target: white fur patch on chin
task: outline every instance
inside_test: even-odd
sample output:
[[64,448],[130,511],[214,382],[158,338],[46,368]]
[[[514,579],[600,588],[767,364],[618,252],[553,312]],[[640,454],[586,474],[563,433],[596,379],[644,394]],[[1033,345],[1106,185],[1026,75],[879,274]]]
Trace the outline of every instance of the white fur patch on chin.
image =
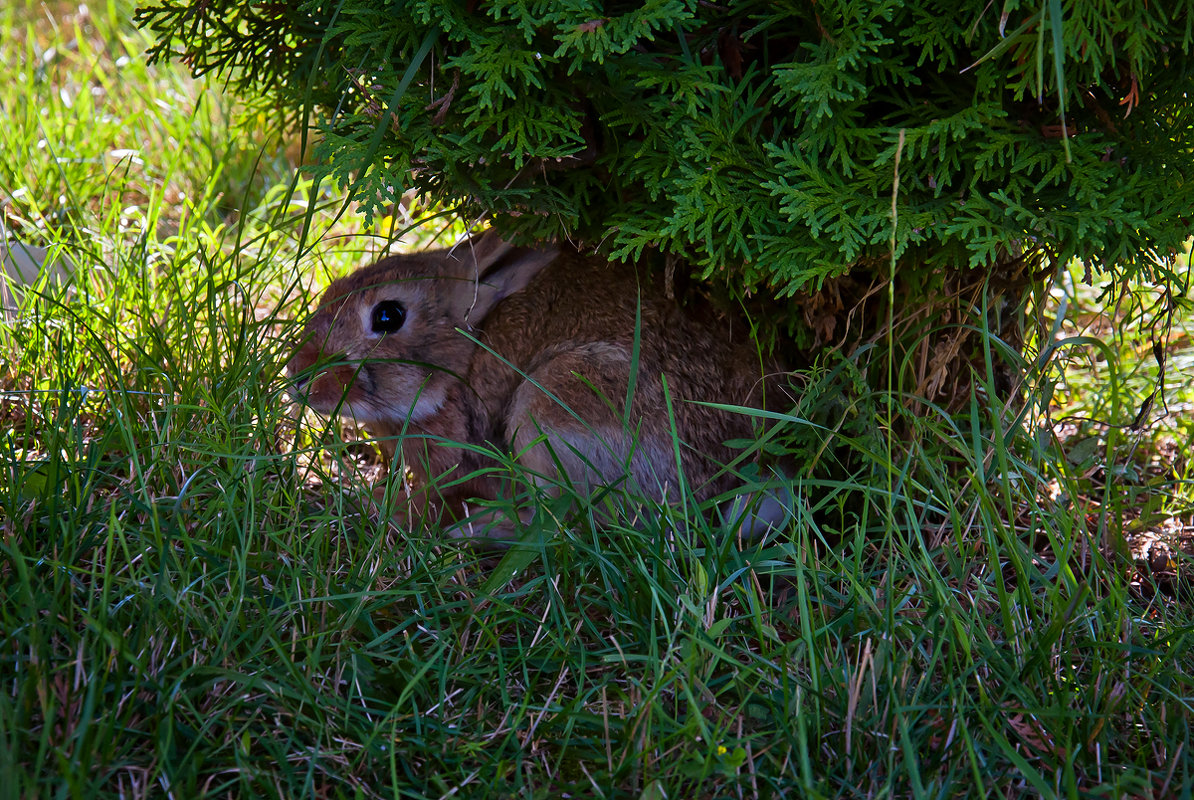
[[405,420],[416,423],[421,423],[437,414],[442,407],[445,399],[445,391],[441,388],[428,388],[419,394],[412,404],[404,406],[398,404],[379,407],[378,403],[370,397],[356,402],[346,402],[340,406],[340,415],[364,424],[375,423],[398,424]]
[[411,421],[420,423],[439,413],[445,400],[446,392],[443,386],[429,387],[425,386],[418,396],[413,405],[407,411],[408,416]]
[[438,396],[431,396],[427,393],[421,394],[410,411],[410,419],[415,422],[423,422],[438,413],[442,407],[444,399],[442,391],[435,394]]
[[347,401],[339,406],[338,411],[339,416],[353,421],[357,423],[366,424],[385,421],[387,417],[378,414],[374,408],[368,403],[352,403]]

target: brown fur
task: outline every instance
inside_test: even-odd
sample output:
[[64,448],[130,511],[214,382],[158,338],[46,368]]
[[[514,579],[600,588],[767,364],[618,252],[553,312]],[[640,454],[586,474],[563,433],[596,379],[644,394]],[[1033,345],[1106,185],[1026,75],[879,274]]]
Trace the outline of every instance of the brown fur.
[[[675,499],[678,478],[662,374],[666,379],[685,478],[701,497],[732,488],[734,479],[718,471],[737,454],[724,442],[751,436],[750,417],[714,410],[691,400],[761,407],[764,389],[757,352],[742,326],[718,318],[705,305],[684,310],[668,299],[661,283],[636,273],[635,266],[612,264],[569,248],[515,249],[491,234],[457,248],[389,258],[333,283],[305,329],[304,342],[287,367],[298,382],[300,396],[316,411],[353,416],[384,440],[382,449],[392,458],[400,441],[402,464],[414,474],[416,486],[432,487],[486,466],[478,453],[442,443],[492,444],[518,454],[521,463],[549,485],[559,477],[558,461],[568,481],[584,492],[602,484],[625,484],[649,497]],[[494,479],[475,479],[452,489],[449,497],[428,495],[419,502],[421,515],[455,509],[466,498],[494,498],[500,489]],[[370,329],[374,304],[394,298],[408,309],[400,330],[379,336]],[[627,426],[622,423],[635,339],[636,312],[641,313],[638,374]],[[500,358],[471,342],[458,328],[469,332]]]

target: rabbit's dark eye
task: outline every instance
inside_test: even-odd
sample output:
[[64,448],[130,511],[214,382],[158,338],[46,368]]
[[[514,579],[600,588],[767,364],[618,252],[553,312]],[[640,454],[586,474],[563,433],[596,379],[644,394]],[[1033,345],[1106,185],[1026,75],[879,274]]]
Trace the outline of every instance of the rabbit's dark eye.
[[372,332],[380,334],[384,334],[396,332],[403,326],[406,316],[406,311],[403,305],[397,301],[391,300],[386,300],[375,305],[372,312]]

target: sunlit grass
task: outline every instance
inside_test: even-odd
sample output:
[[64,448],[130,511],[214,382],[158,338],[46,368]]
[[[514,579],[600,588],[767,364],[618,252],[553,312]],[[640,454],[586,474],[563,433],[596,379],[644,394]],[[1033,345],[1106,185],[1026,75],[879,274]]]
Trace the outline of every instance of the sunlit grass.
[[39,282],[4,320],[0,380],[0,796],[654,797],[1173,796],[1194,783],[1189,732],[1194,691],[1190,609],[1180,593],[1141,581],[1119,543],[1123,528],[1187,524],[1190,510],[1186,313],[1165,338],[1168,392],[1138,429],[1130,428],[1156,380],[1154,290],[1139,290],[1146,305],[1106,308],[1069,275],[1041,306],[1042,336],[1073,340],[1029,372],[1025,406],[1004,408],[988,380],[959,414],[902,399],[887,430],[889,398],[868,389],[854,361],[830,353],[801,374],[781,440],[796,453],[791,522],[756,542],[736,542],[705,508],[626,502],[613,515],[603,499],[526,495],[540,507],[519,547],[501,554],[393,524],[371,504],[376,454],[334,425],[292,409],[280,372],[300,320],[328,279],[372,258],[401,220],[364,231],[334,195],[294,177],[295,144],[263,118],[171,67],[147,68],[128,7],[28,6],[0,10],[0,206],[8,239],[46,248],[65,268],[63,282]]

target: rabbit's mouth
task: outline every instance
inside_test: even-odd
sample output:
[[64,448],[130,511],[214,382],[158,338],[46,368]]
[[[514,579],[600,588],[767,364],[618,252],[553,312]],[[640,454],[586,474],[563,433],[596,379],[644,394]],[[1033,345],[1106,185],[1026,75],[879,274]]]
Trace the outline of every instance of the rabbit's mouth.
[[[360,412],[369,407],[375,381],[365,362],[351,362],[341,361],[307,369],[292,376],[291,395],[295,400],[308,406],[317,412],[362,418]],[[365,417],[377,415],[366,413]]]
[[368,361],[353,362],[341,361],[305,370],[292,376],[291,395],[294,400],[321,414],[337,415],[365,423],[400,423],[407,420],[417,423],[425,421],[439,412],[445,400],[446,390],[441,383],[424,380],[413,396],[384,382],[375,374]]

